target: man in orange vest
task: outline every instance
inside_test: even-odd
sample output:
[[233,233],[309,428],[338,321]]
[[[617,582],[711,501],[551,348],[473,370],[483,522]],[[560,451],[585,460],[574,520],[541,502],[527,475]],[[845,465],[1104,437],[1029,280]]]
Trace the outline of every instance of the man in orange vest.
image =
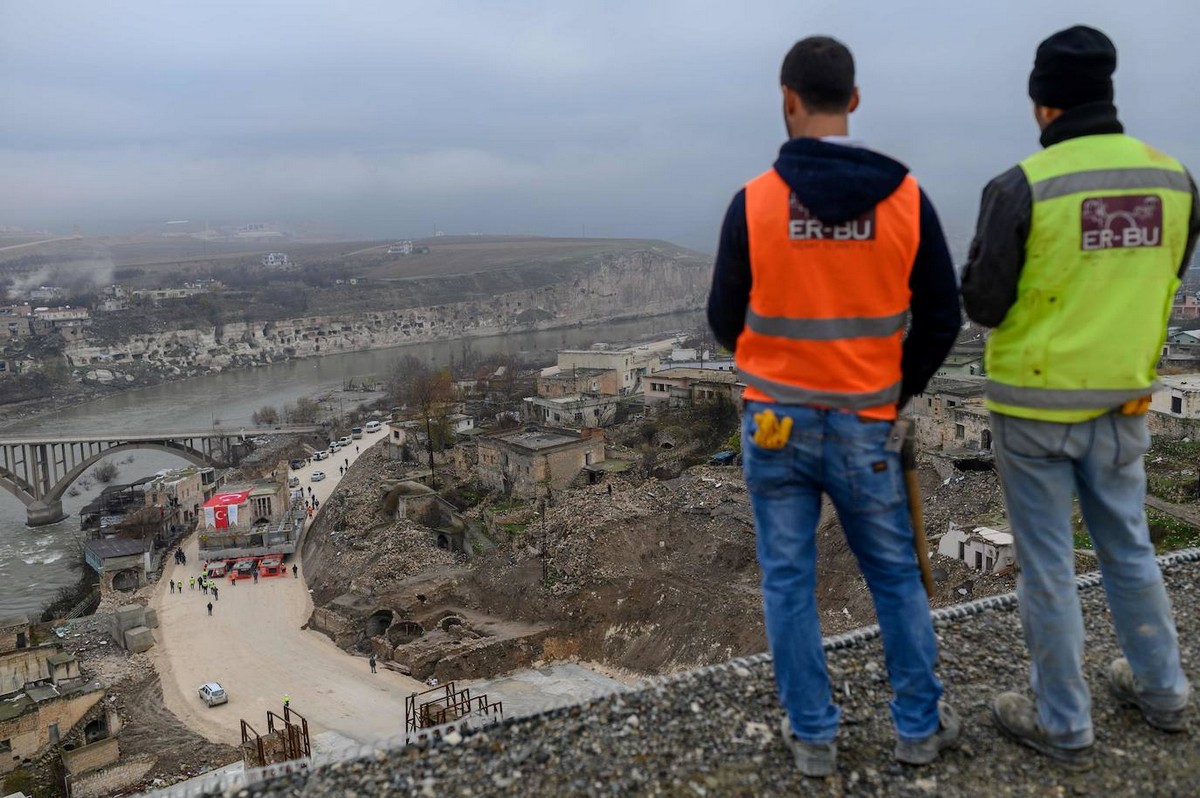
[[956,339],[961,320],[952,263],[935,210],[905,166],[848,138],[848,115],[859,106],[852,55],[842,43],[825,36],[800,40],[784,59],[781,76],[784,115],[789,137],[772,169],[749,182],[731,203],[724,222],[708,304],[708,319],[719,343],[734,351],[740,379],[746,384],[743,429],[744,471],[755,515],[767,630],[781,702],[787,711],[782,731],[800,771],[814,777],[834,772],[840,711],[832,701],[816,604],[815,534],[823,493],[829,493],[874,600],[894,696],[890,706],[898,737],[894,758],[913,765],[929,763],[959,739],[960,721],[942,697],[942,685],[934,673],[936,642],[916,558],[899,453],[886,446],[899,406],[923,390]]

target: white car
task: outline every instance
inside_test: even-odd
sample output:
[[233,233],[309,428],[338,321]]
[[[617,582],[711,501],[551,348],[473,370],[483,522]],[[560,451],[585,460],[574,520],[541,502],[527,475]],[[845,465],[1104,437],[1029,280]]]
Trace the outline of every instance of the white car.
[[369,421],[365,426],[365,431],[368,433],[375,433],[381,430],[382,426],[381,422],[377,421]]
[[328,458],[331,454],[326,450],[321,450],[314,452],[311,459],[315,461],[323,460]]
[[337,441],[340,447],[346,447],[352,444],[352,438],[349,436],[344,436]]
[[198,688],[198,692],[201,699],[210,707],[219,704],[227,703],[228,699],[228,695],[222,686],[216,682],[210,682],[202,685]]
[[341,446],[339,442],[335,441],[331,441],[328,450],[331,453],[335,453],[340,450]]
[[317,482],[322,481],[326,478],[326,474],[321,471],[313,471],[309,479],[313,482]]

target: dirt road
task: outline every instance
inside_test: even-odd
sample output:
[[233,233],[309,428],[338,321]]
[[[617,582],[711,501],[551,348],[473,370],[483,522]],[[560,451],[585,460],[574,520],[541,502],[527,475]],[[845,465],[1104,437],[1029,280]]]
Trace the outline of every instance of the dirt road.
[[[347,655],[321,634],[301,629],[313,607],[300,566],[300,578],[282,577],[238,581],[219,580],[219,595],[210,618],[206,610],[212,596],[184,587],[182,594],[168,594],[168,582],[199,575],[200,560],[194,536],[187,546],[188,566],[168,565],[151,604],[159,609],[160,625],[152,651],[167,707],[187,725],[212,741],[239,744],[241,718],[265,734],[267,710],[280,711],[283,695],[290,695],[292,707],[307,718],[313,735],[330,730],[365,744],[403,733],[405,696],[424,687],[420,682],[380,668],[378,674],[371,674],[366,659]],[[307,493],[309,486],[323,505],[339,481],[338,467],[357,458],[356,446],[363,451],[388,433],[387,428],[353,443],[328,459],[314,463],[297,472]],[[229,704],[208,708],[197,696],[197,687],[207,681],[219,681],[229,693]],[[317,469],[328,474],[324,481],[310,483],[310,474]]]

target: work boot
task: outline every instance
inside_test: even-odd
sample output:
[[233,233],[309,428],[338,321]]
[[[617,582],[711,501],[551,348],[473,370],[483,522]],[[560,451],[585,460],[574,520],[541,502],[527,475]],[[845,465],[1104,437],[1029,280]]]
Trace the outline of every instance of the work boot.
[[1131,667],[1125,658],[1118,658],[1111,663],[1108,672],[1108,680],[1111,692],[1121,704],[1138,707],[1149,725],[1166,732],[1178,733],[1187,730],[1186,706],[1173,710],[1163,710],[1148,705],[1137,690]]
[[793,755],[796,767],[803,775],[811,777],[825,777],[833,774],[836,769],[836,743],[809,743],[798,740],[792,730],[789,719],[785,713],[781,725],[781,733],[786,744]]
[[1082,771],[1090,769],[1093,764],[1092,745],[1079,748],[1066,748],[1053,743],[1040,725],[1036,708],[1033,702],[1021,695],[1006,691],[995,698],[992,705],[993,720],[1001,731],[1015,741],[1031,748],[1055,760],[1071,770]]
[[903,763],[913,765],[924,765],[933,762],[939,755],[941,751],[958,745],[961,733],[961,722],[955,710],[946,701],[938,701],[939,727],[937,731],[919,740],[898,740],[894,752],[894,758]]

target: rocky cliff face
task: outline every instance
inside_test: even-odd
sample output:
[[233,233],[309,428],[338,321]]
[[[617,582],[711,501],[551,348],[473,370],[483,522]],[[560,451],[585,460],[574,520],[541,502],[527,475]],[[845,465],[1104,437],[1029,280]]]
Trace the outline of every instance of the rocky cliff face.
[[[176,330],[136,336],[109,346],[82,341],[68,345],[66,353],[74,367],[93,366],[90,379],[104,379],[112,366],[136,362],[174,374],[193,374],[317,355],[394,346],[421,341],[502,334],[605,321],[625,317],[659,315],[702,307],[711,271],[707,258],[673,249],[649,249],[600,255],[578,263],[542,264],[491,271],[484,274],[403,279],[395,308],[331,316],[315,316],[263,323],[249,322],[227,323],[218,328]],[[387,290],[397,295],[395,282]]]

